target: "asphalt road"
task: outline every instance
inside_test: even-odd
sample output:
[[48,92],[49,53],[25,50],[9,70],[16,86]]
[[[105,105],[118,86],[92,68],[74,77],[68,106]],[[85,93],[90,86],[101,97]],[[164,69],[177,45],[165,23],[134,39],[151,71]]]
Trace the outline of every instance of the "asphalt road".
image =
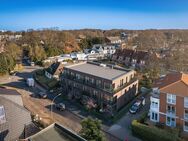
[[[56,95],[47,91],[42,87],[36,83],[35,82],[35,87],[31,88],[26,85],[26,79],[33,76],[33,72],[38,69],[41,69],[41,67],[35,66],[29,66],[25,65],[25,67],[23,71],[22,72],[18,72],[15,76],[7,76],[0,78],[0,84],[3,84],[9,87],[11,87],[17,89],[22,95],[24,105],[30,112],[34,114],[38,114],[45,122],[50,123],[54,122],[58,122],[76,132],[79,132],[81,128],[80,121],[86,117],[82,117],[78,116],[79,112],[81,112],[78,108],[73,105],[69,103],[65,103],[67,108],[67,110],[61,111],[59,111],[54,108],[53,109],[52,118],[51,115],[51,108],[52,100]],[[42,99],[35,97],[30,96],[32,95],[36,95],[41,91],[45,92],[49,95],[48,96],[49,99]],[[106,136],[108,141],[121,141],[116,137],[115,137],[108,133],[105,133]],[[61,99],[57,98],[55,102],[58,103]]]

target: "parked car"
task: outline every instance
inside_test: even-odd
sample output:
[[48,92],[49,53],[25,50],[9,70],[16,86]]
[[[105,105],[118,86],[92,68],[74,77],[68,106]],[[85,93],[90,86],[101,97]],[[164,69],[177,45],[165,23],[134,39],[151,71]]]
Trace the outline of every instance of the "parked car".
[[63,103],[59,103],[55,105],[56,109],[61,111],[65,110],[65,104]]
[[142,97],[138,99],[137,99],[135,103],[130,107],[129,112],[133,114],[135,114],[141,107],[145,105],[145,99],[146,98]]
[[39,92],[39,94],[38,94],[40,98],[47,98],[47,94],[43,92]]

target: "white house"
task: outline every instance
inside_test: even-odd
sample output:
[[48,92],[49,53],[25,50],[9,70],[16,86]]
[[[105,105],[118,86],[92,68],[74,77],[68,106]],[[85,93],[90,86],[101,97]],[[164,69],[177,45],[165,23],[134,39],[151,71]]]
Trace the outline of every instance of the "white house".
[[154,122],[159,122],[159,114],[160,102],[159,95],[160,93],[158,88],[153,88],[151,93],[150,102],[151,102],[150,105],[150,120]]

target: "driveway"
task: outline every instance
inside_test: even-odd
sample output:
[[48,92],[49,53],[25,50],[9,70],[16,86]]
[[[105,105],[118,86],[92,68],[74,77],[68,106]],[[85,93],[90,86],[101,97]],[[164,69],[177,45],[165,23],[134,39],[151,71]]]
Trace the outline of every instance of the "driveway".
[[144,107],[142,107],[142,109],[138,112],[135,114],[131,114],[128,112],[116,123],[111,126],[108,130],[108,132],[119,138],[124,141],[124,140],[131,141],[141,141],[141,140],[133,136],[131,130],[131,123],[134,119],[138,119],[143,113],[148,111],[149,109],[150,102],[149,101],[149,95],[147,95],[146,99],[146,103]]

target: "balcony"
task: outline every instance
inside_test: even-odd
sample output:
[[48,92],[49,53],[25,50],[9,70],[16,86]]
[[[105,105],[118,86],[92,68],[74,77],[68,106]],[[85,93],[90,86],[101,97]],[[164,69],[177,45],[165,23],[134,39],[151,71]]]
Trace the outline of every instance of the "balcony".
[[136,77],[132,78],[128,83],[126,83],[114,90],[112,87],[108,89],[105,88],[100,85],[96,84],[96,81],[95,81],[92,83],[91,81],[84,79],[86,78],[81,78],[79,79],[75,77],[77,76],[68,75],[64,75],[63,73],[62,77],[66,79],[73,80],[79,83],[81,83],[90,87],[100,89],[98,90],[102,90],[109,93],[116,93],[121,90],[125,88],[134,82],[138,80]]
[[184,131],[188,132],[188,126],[184,125]]
[[133,78],[127,83],[126,83],[114,90],[112,91],[115,93],[125,88],[134,82],[138,80],[135,76],[134,78]]
[[85,85],[95,89],[97,88],[98,89],[109,93],[113,93],[113,89],[111,88],[107,89],[102,87],[102,85],[100,85],[96,84],[96,81],[92,82],[88,80],[84,79],[86,78],[81,78],[79,79],[74,76],[68,75],[62,75],[62,78],[74,81]]
[[176,112],[172,110],[167,110],[166,112],[167,116],[171,117],[175,117],[176,116]]
[[188,120],[188,113],[185,113],[184,115],[184,119],[187,120]]

